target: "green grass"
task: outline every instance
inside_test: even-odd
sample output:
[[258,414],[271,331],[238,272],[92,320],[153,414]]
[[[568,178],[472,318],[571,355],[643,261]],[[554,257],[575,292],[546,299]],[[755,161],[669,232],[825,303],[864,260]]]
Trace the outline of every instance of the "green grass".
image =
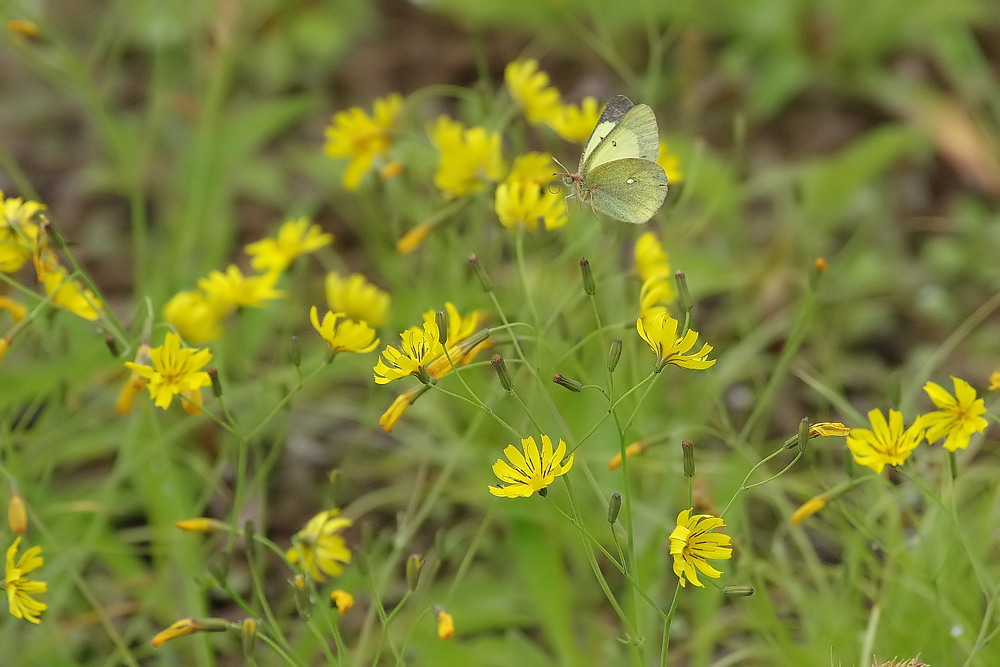
[[[82,272],[109,305],[104,320],[88,322],[47,301],[31,267],[4,276],[4,293],[31,310],[0,363],[0,496],[20,491],[30,510],[24,549],[40,545],[45,562],[32,576],[48,583],[41,625],[0,616],[2,664],[242,664],[240,630],[196,634],[151,647],[155,634],[183,617],[259,618],[258,664],[563,665],[849,665],[916,657],[934,666],[1000,664],[997,546],[997,392],[986,391],[998,361],[1000,138],[1000,11],[993,3],[958,0],[855,2],[638,2],[629,11],[600,2],[351,2],[331,3],[1,3],[0,16],[35,21],[37,41],[6,31],[0,53],[0,185],[5,197],[39,200]],[[650,105],[685,175],[648,225],[626,226],[570,201],[567,226],[518,236],[498,224],[491,190],[447,202],[433,183],[438,157],[426,129],[440,113],[503,134],[505,160],[538,149],[574,166],[581,148],[524,121],[503,84],[504,66],[520,57],[537,57],[567,102],[624,94]],[[297,261],[280,282],[286,298],[230,317],[210,349],[224,389],[221,401],[206,391],[206,416],[158,409],[144,390],[127,417],[113,410],[139,344],[163,342],[165,302],[231,262],[250,270],[241,248],[301,215],[337,236],[332,246]],[[426,393],[388,434],[378,427],[379,416],[415,377],[376,387],[371,377],[378,353],[329,355],[307,319],[310,305],[324,307],[323,277],[360,270],[393,296],[379,351],[431,309],[485,310],[493,347]],[[985,400],[991,425],[952,457],[938,445],[921,444],[903,466],[876,474],[854,462],[842,438],[817,438],[751,469],[796,435],[802,418],[865,427],[869,409],[900,409],[908,420],[934,409],[921,387],[930,380],[951,390],[951,374],[968,380]],[[719,362],[704,372],[669,366],[649,382],[653,356],[635,331],[640,284],[631,258],[635,240],[653,230],[691,289],[691,322]],[[392,92],[407,98],[393,150],[404,171],[385,183],[371,174],[356,192],[340,186],[346,162],[323,156],[323,130],[334,113]],[[546,433],[575,447],[575,466],[541,497],[511,500],[491,496],[492,464],[517,437]],[[344,535],[355,557],[343,574],[296,600],[283,552],[310,517],[333,506],[355,523]],[[698,511],[724,516],[734,558],[714,562],[724,576],[676,591],[668,536],[691,499]],[[853,481],[857,483],[798,526],[789,517],[805,500]],[[405,232],[430,219],[439,223],[415,252],[401,255],[394,245]],[[209,534],[180,532],[175,519],[216,516],[230,529]],[[354,593],[357,605],[339,620],[326,602],[334,587]],[[638,439],[654,446],[611,472],[607,460]],[[441,642],[435,631],[435,605],[454,615],[456,636]],[[504,392],[488,359],[495,352],[505,358],[516,392]],[[622,356],[609,387],[605,353],[612,338],[623,339]],[[548,381],[555,372],[597,387],[574,394]],[[404,569],[411,553],[424,558],[419,584],[409,591]],[[589,259],[598,289],[590,300],[580,278],[580,257]],[[684,478],[680,441],[694,443],[696,476]],[[486,293],[467,262],[475,254],[495,286]],[[612,493],[627,499],[614,528],[606,520]],[[751,597],[725,596],[723,585],[754,587]],[[613,562],[622,549],[634,567],[626,578]],[[0,310],[0,336],[15,325]],[[5,522],[0,547],[14,540]]]

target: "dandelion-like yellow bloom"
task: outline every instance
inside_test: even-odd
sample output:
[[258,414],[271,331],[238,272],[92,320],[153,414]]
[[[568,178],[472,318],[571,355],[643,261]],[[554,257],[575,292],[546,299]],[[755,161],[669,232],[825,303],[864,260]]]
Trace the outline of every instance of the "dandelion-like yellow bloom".
[[314,328],[328,344],[333,354],[344,352],[367,353],[376,348],[380,341],[375,332],[366,322],[360,322],[350,319],[343,313],[326,312],[321,324],[318,317],[318,310],[314,305],[310,311],[310,320]]
[[650,279],[656,277],[673,279],[673,273],[668,256],[656,234],[652,232],[646,232],[641,235],[636,242],[634,249],[634,262],[637,274],[644,283]]
[[656,161],[665,171],[668,181],[672,186],[681,183],[684,179],[684,173],[680,167],[680,159],[676,155],[669,152],[668,146],[665,142],[659,141],[659,156]]
[[347,277],[342,276],[335,272],[330,272],[325,279],[326,299],[331,310],[342,313],[354,320],[367,322],[372,328],[378,328],[384,325],[387,319],[391,300],[389,294],[370,283],[361,273],[355,273]]
[[[442,347],[442,355],[430,363],[427,367],[428,374],[435,379],[440,379],[449,373],[452,369],[452,362],[457,366],[462,366],[472,362],[479,352],[490,347],[492,343],[488,338],[474,344],[473,336],[478,332],[481,320],[485,317],[484,311],[479,310],[473,311],[466,316],[462,316],[452,302],[446,302],[444,310],[447,314],[448,328],[446,340],[448,346],[448,356],[445,356]],[[424,312],[423,319],[426,324],[435,322],[435,310]]]
[[354,596],[346,591],[340,589],[336,589],[330,593],[330,601],[333,606],[337,608],[338,614],[342,616],[354,606]]
[[430,380],[426,366],[443,354],[443,347],[439,340],[439,331],[435,321],[424,322],[423,327],[411,327],[401,334],[401,345],[399,349],[390,345],[386,346],[374,368],[374,381],[378,384],[385,384],[393,380],[410,375],[417,377],[427,384]]
[[670,553],[673,558],[673,570],[683,587],[689,581],[697,587],[704,587],[697,576],[699,572],[711,578],[720,578],[722,573],[707,562],[707,559],[728,559],[732,557],[731,538],[726,534],[709,532],[726,524],[722,518],[704,514],[692,515],[690,508],[679,513],[676,522],[676,526],[669,536]]
[[553,180],[554,161],[552,154],[539,152],[530,152],[516,157],[505,180],[509,182],[521,182],[544,186]]
[[452,638],[454,634],[454,621],[452,615],[439,606],[435,613],[435,617],[438,635],[441,640],[448,640]]
[[872,468],[876,473],[880,473],[886,465],[898,466],[902,464],[922,441],[924,436],[924,430],[919,419],[905,430],[902,412],[890,409],[888,423],[880,409],[873,409],[867,414],[872,429],[853,428],[846,438],[846,443],[856,463]]
[[990,384],[988,388],[989,391],[993,391],[1000,390],[1000,370],[999,370],[992,373],[989,379],[990,380]]
[[536,125],[546,122],[560,111],[561,103],[561,95],[557,88],[551,87],[548,75],[539,69],[537,60],[527,59],[510,62],[505,69],[504,76],[508,90],[517,105],[522,111],[529,123]]
[[568,220],[568,213],[563,197],[556,193],[550,192],[543,187],[523,182],[504,182],[497,187],[495,195],[495,211],[502,225],[509,229],[515,230],[521,226],[533,231],[541,226],[548,230],[555,229],[564,226]]
[[316,581],[323,582],[327,576],[331,577],[339,575],[343,570],[345,565],[351,562],[352,554],[340,532],[352,525],[352,521],[339,516],[339,509],[332,509],[321,512],[312,518],[303,529],[294,535],[292,539],[293,547],[287,551],[286,556],[290,562],[297,564]]
[[312,252],[332,243],[334,238],[332,234],[324,233],[318,225],[313,225],[307,218],[303,217],[295,220],[287,220],[279,229],[276,238],[266,238],[247,245],[244,250],[252,259],[252,265],[258,272],[267,273],[272,271],[282,272],[299,256]]
[[578,105],[562,105],[545,121],[561,138],[568,142],[579,143],[586,141],[590,136],[600,117],[601,107],[596,98],[587,97]]
[[0,272],[13,273],[20,269],[32,256],[38,234],[38,226],[33,220],[36,214],[45,209],[41,203],[31,200],[25,201],[21,198],[5,198],[2,190],[0,190]]
[[935,382],[927,382],[924,386],[924,390],[939,410],[921,416],[918,421],[926,430],[925,437],[930,444],[945,437],[944,447],[950,451],[967,448],[973,433],[982,433],[989,424],[982,416],[986,411],[984,399],[977,399],[976,391],[969,383],[958,377],[952,376],[955,395],[953,396]]
[[660,372],[665,365],[672,364],[680,367],[699,370],[709,368],[715,364],[716,360],[707,358],[714,348],[706,343],[695,353],[688,352],[696,345],[699,336],[698,332],[689,329],[682,337],[677,336],[679,322],[665,312],[659,312],[649,317],[637,319],[637,331],[658,357],[654,367],[654,372]]
[[572,467],[575,457],[575,453],[563,462],[566,451],[566,444],[561,438],[554,452],[550,436],[542,435],[542,449],[540,454],[535,438],[529,437],[521,440],[522,452],[512,445],[507,445],[504,452],[509,462],[499,459],[494,463],[492,470],[502,483],[497,486],[490,486],[488,491],[495,496],[510,498],[528,497],[537,492],[541,495],[545,495],[547,487],[558,477],[568,472]]
[[177,334],[169,331],[162,346],[150,350],[150,365],[126,362],[125,366],[147,380],[150,394],[157,406],[163,409],[169,408],[174,396],[212,385],[208,372],[199,370],[212,359],[212,353],[207,349],[182,348]]
[[435,185],[450,199],[470,193],[486,190],[489,185],[500,180],[505,168],[503,160],[500,133],[487,131],[484,127],[465,128],[463,124],[441,115],[428,130],[431,140],[439,154],[439,163],[434,177]]
[[260,275],[245,276],[236,265],[230,265],[225,273],[216,270],[211,272],[208,277],[199,280],[198,285],[208,299],[220,309],[227,307],[231,310],[240,307],[263,307],[269,301],[285,297],[285,291],[274,289],[281,273],[273,271]]
[[84,319],[92,321],[98,319],[103,303],[92,291],[86,288],[76,279],[68,280],[66,272],[61,266],[47,264],[42,280],[45,293],[51,295],[52,303],[61,307]]
[[13,616],[36,624],[40,623],[40,615],[48,606],[44,603],[37,600],[33,596],[47,591],[47,586],[45,582],[31,580],[27,577],[30,573],[43,565],[40,546],[32,547],[18,558],[16,554],[23,537],[19,535],[6,552],[6,568],[3,586],[6,591],[9,611]]
[[333,116],[332,124],[326,128],[326,138],[325,151],[328,156],[335,158],[351,158],[343,177],[343,185],[345,189],[354,190],[358,188],[365,173],[371,169],[376,158],[383,157],[388,155],[399,118],[403,109],[403,97],[395,93],[373,101],[373,116],[368,116],[365,111],[358,107],[339,112]]
[[170,299],[163,309],[164,318],[186,340],[194,344],[203,343],[218,339],[223,333],[221,321],[232,309],[231,305],[209,297],[201,290],[181,291]]

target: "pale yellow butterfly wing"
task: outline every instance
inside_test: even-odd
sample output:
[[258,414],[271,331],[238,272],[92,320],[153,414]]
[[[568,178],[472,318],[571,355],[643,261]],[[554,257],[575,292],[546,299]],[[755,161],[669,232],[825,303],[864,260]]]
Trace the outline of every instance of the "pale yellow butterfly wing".
[[655,162],[639,158],[623,158],[604,163],[592,168],[582,191],[582,199],[589,199],[597,210],[615,219],[635,224],[647,222],[664,202],[668,187],[667,177],[662,167]]

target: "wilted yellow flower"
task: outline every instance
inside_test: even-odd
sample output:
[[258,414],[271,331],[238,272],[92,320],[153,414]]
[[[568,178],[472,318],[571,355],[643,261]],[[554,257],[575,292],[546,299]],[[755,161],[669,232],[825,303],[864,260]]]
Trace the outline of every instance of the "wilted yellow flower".
[[337,608],[338,614],[342,616],[354,606],[354,596],[346,591],[341,589],[337,589],[331,592],[330,597],[331,604]]
[[443,354],[443,347],[439,340],[439,331],[435,321],[425,322],[422,327],[411,327],[401,334],[401,350],[387,344],[374,368],[374,381],[378,384],[385,384],[393,380],[410,375],[417,377],[427,384],[430,380],[426,366]]
[[454,634],[454,621],[452,615],[439,606],[435,612],[435,616],[438,636],[442,640],[448,640],[452,638]]
[[314,305],[310,311],[310,320],[315,329],[328,344],[332,353],[336,354],[342,352],[366,353],[372,351],[378,345],[380,341],[375,332],[366,322],[360,322],[350,319],[343,313],[326,312],[321,324],[318,318],[318,310]]
[[931,443],[945,437],[944,447],[950,451],[967,448],[973,433],[982,433],[989,424],[982,416],[986,411],[984,400],[977,398],[975,389],[963,379],[952,376],[955,395],[953,396],[935,382],[927,382],[924,386],[924,390],[939,410],[921,416],[918,421],[926,430],[926,440]]
[[348,190],[357,190],[363,176],[372,166],[376,158],[387,156],[390,149],[398,120],[403,108],[403,99],[401,95],[393,93],[386,97],[374,100],[371,118],[358,106],[334,115],[331,125],[326,128],[326,138],[325,151],[328,156],[336,158],[347,157],[351,159],[344,174],[343,185]]
[[583,99],[580,105],[561,105],[546,121],[560,137],[566,141],[577,143],[585,142],[592,133],[600,117],[601,107],[596,98],[588,97]]
[[566,451],[566,444],[561,438],[554,452],[550,436],[542,435],[542,449],[540,454],[535,438],[529,437],[521,440],[522,452],[512,445],[507,445],[504,452],[509,462],[499,459],[494,463],[492,470],[502,483],[497,486],[489,486],[491,495],[509,498],[528,497],[537,492],[544,497],[547,488],[556,478],[568,472],[572,467],[576,454],[571,455],[563,462]]
[[391,432],[398,421],[412,404],[424,393],[430,388],[426,385],[421,385],[414,389],[404,392],[397,397],[386,411],[381,416],[379,420],[380,427],[386,432]]
[[212,359],[212,353],[206,349],[182,348],[177,334],[168,331],[163,345],[150,350],[151,365],[126,362],[125,366],[147,380],[150,394],[157,406],[163,409],[168,409],[174,396],[211,385],[209,374],[199,370]]
[[232,309],[231,305],[209,297],[200,290],[180,292],[170,299],[163,309],[164,318],[186,340],[195,344],[208,342],[219,338],[223,332],[221,321]]
[[698,340],[699,333],[689,329],[682,338],[677,336],[678,321],[663,311],[654,315],[637,319],[637,331],[658,357],[654,367],[654,372],[659,372],[666,364],[673,364],[680,367],[699,370],[708,368],[714,365],[717,360],[707,358],[714,348],[706,343],[695,353],[688,353]]
[[684,179],[684,174],[680,167],[680,161],[678,156],[669,152],[667,144],[661,140],[659,143],[659,156],[656,161],[665,171],[668,181],[672,186],[681,183]]
[[790,519],[791,523],[798,525],[807,518],[820,511],[827,505],[828,501],[826,494],[813,497],[794,511]]
[[333,242],[333,235],[322,231],[318,225],[313,225],[307,218],[303,217],[295,220],[288,219],[279,229],[276,238],[266,238],[245,246],[245,251],[252,259],[252,265],[258,271],[265,273],[272,271],[282,272],[299,256],[312,252]]
[[201,632],[224,632],[239,626],[225,619],[217,618],[187,618],[177,621],[156,635],[151,642],[154,647],[158,647],[173,639]]
[[885,465],[900,466],[925,437],[923,427],[918,420],[904,431],[903,415],[898,411],[890,409],[888,423],[880,409],[874,409],[867,413],[872,429],[853,428],[845,441],[856,463],[872,468],[876,473],[881,473]]
[[851,428],[839,422],[819,422],[810,425],[808,436],[810,438],[821,436],[846,436],[850,434]]
[[23,536],[18,536],[6,552],[6,568],[3,586],[6,591],[9,611],[16,618],[22,618],[36,624],[40,623],[40,614],[47,608],[46,604],[35,599],[31,596],[48,591],[46,582],[30,580],[27,575],[43,565],[40,546],[31,547],[18,559],[17,552]]
[[234,309],[238,307],[264,307],[267,301],[279,299],[285,296],[285,291],[274,289],[281,274],[275,271],[260,275],[245,276],[236,265],[230,265],[225,273],[216,270],[211,272],[208,277],[198,281],[198,285],[210,302]]
[[[645,451],[649,447],[644,442],[638,441],[627,446],[625,452],[626,458],[631,459]],[[615,470],[620,467],[623,461],[621,453],[619,453],[612,458],[608,463],[608,470]]]
[[331,310],[342,313],[354,320],[367,322],[372,328],[378,328],[384,325],[387,319],[390,305],[390,295],[369,282],[361,273],[354,273],[346,278],[335,272],[331,272],[326,276],[325,283],[326,299]]
[[536,125],[546,122],[558,112],[561,105],[561,97],[558,89],[550,86],[548,74],[538,69],[538,62],[532,58],[509,63],[505,69],[504,76],[508,90],[517,105],[521,109],[529,123]]
[[290,562],[297,564],[316,581],[321,582],[328,576],[338,576],[343,570],[345,565],[351,562],[352,554],[340,532],[352,525],[352,521],[339,516],[339,509],[332,509],[321,512],[312,518],[303,529],[292,537],[292,548],[287,551],[286,556]]
[[8,297],[0,296],[0,309],[6,310],[10,312],[14,323],[20,322],[22,320],[27,316],[28,308]]
[[522,226],[529,230],[536,230],[540,225],[549,230],[564,226],[568,220],[568,214],[564,198],[557,193],[552,193],[543,187],[524,182],[504,182],[497,187],[495,195],[495,211],[500,221],[506,228],[514,230]]
[[397,250],[403,254],[408,254],[420,246],[429,234],[435,228],[437,221],[427,221],[416,226],[407,232],[397,241],[396,246]]
[[34,221],[34,216],[45,208],[41,203],[31,200],[25,201],[21,198],[5,198],[2,190],[0,190],[0,272],[12,273],[20,269],[32,256],[38,234],[38,226]]
[[60,266],[46,263],[46,270],[42,277],[43,286],[46,293],[51,295],[51,302],[67,310],[84,319],[92,321],[98,319],[103,303],[92,291],[82,286],[78,279],[68,279],[65,269]]
[[449,199],[473,192],[483,191],[491,184],[500,180],[504,172],[500,133],[487,131],[484,127],[465,128],[463,124],[441,115],[428,130],[431,140],[439,154],[439,163],[434,179],[436,185]]
[[725,526],[725,521],[721,518],[705,514],[691,515],[692,510],[688,509],[679,513],[675,527],[669,537],[670,553],[673,558],[673,570],[683,587],[689,581],[697,587],[704,587],[697,576],[699,572],[711,578],[719,578],[723,573],[707,563],[707,559],[728,559],[732,557],[731,537],[722,533],[711,533],[712,530]]

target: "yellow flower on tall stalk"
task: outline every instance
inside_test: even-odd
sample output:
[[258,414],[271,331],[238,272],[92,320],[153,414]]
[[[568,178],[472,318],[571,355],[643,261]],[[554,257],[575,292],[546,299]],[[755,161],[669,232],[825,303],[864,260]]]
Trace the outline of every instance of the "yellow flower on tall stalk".
[[33,546],[18,558],[17,553],[22,539],[19,535],[6,552],[6,568],[3,586],[6,592],[9,612],[13,616],[36,624],[40,623],[40,615],[48,606],[44,603],[37,600],[33,596],[47,591],[47,583],[29,579],[27,575],[43,565],[40,546]]
[[375,331],[364,321],[359,322],[349,318],[343,313],[326,312],[321,324],[319,320],[317,307],[313,306],[310,311],[310,320],[313,326],[329,346],[333,354],[344,352],[367,353],[376,348],[380,341]]
[[430,388],[428,385],[420,385],[414,389],[409,390],[398,395],[391,405],[381,416],[379,420],[380,427],[387,433],[392,431],[398,421],[413,403]]
[[76,279],[68,279],[66,271],[63,267],[46,262],[46,268],[42,277],[43,286],[46,293],[51,295],[51,302],[67,310],[84,319],[91,321],[98,319],[104,303],[90,290],[86,288]]
[[294,220],[289,219],[280,227],[275,238],[267,238],[245,245],[245,251],[252,259],[252,265],[258,272],[267,273],[273,271],[282,272],[299,256],[313,252],[332,243],[334,238],[332,234],[324,233],[318,225],[311,224],[308,218],[302,217]]
[[963,379],[952,376],[955,393],[954,397],[942,387],[934,382],[927,382],[924,386],[924,390],[939,410],[922,415],[917,421],[926,429],[925,437],[930,444],[945,437],[944,447],[950,451],[967,448],[973,433],[982,433],[989,424],[982,416],[986,411],[984,400],[977,397],[975,389]]
[[667,277],[674,278],[668,256],[656,234],[652,232],[645,232],[637,239],[634,249],[634,262],[637,274],[643,282],[655,277]]
[[540,186],[528,183],[507,181],[499,185],[495,193],[495,211],[502,225],[508,229],[515,230],[520,226],[533,231],[541,226],[548,230],[560,228],[568,222],[568,213],[563,197],[557,193],[553,193]]
[[200,290],[179,292],[167,302],[163,310],[164,318],[188,342],[196,344],[203,343],[218,339],[223,333],[221,321],[232,309],[231,305],[218,299],[213,299]]
[[371,283],[359,272],[346,277],[332,271],[326,276],[325,283],[326,300],[331,310],[342,313],[354,320],[367,322],[372,328],[378,328],[384,325],[387,319],[391,300],[389,294]]
[[339,509],[332,509],[321,512],[312,518],[305,527],[293,536],[291,549],[287,550],[286,557],[291,563],[298,564],[302,571],[309,574],[315,582],[323,582],[328,577],[338,576],[343,570],[345,565],[351,562],[352,554],[340,532],[352,525],[353,521],[339,516]]
[[872,429],[853,428],[846,438],[846,443],[855,461],[860,465],[867,466],[879,474],[886,465],[898,466],[902,464],[922,441],[924,437],[924,430],[919,419],[908,428],[904,428],[902,412],[890,409],[888,422],[880,409],[873,409],[867,414]]
[[692,515],[692,509],[687,509],[678,514],[675,527],[669,537],[670,546],[669,551],[673,559],[673,570],[683,588],[689,580],[695,586],[704,587],[698,577],[699,572],[711,578],[719,578],[723,573],[708,563],[707,559],[728,559],[732,557],[731,537],[722,533],[709,532],[726,525],[722,518],[704,514]]
[[510,170],[505,179],[508,182],[518,182],[529,183],[542,186],[552,182],[554,173],[553,158],[552,154],[541,152],[530,152],[517,156],[514,160]]
[[530,124],[537,125],[546,122],[558,112],[561,106],[561,95],[557,89],[549,85],[550,81],[546,72],[539,71],[537,59],[525,59],[509,63],[505,69],[504,76],[509,93]]
[[400,334],[401,344],[399,349],[390,345],[386,346],[374,368],[374,381],[378,384],[385,384],[393,380],[411,375],[416,377],[426,384],[432,381],[426,367],[433,361],[443,354],[443,347],[439,339],[439,329],[433,320],[420,326],[412,327]]
[[579,105],[562,105],[547,119],[547,123],[563,140],[574,143],[582,143],[588,139],[596,126],[600,116],[601,108],[596,98],[588,97],[583,99]]
[[274,289],[281,274],[274,271],[260,275],[245,276],[236,265],[230,265],[224,273],[217,270],[212,271],[207,278],[199,280],[198,285],[210,301],[216,304],[223,304],[231,310],[241,307],[263,307],[269,301],[285,297],[285,291]]
[[175,395],[192,392],[211,385],[209,373],[199,370],[211,360],[213,354],[207,349],[182,348],[177,334],[169,331],[162,346],[150,350],[150,364],[139,364],[126,361],[125,366],[147,380],[149,392],[157,407],[168,409]]
[[441,115],[428,130],[431,140],[439,154],[439,163],[434,177],[435,185],[449,198],[455,198],[466,194],[485,190],[503,176],[505,168],[502,153],[500,133],[490,132],[483,127],[466,128],[463,124]]
[[[485,318],[485,312],[481,310],[475,310],[465,316],[461,315],[452,302],[446,302],[444,311],[447,315],[448,327],[446,339],[448,347],[448,355],[445,355],[443,346],[441,356],[431,362],[427,367],[428,374],[435,379],[440,379],[449,373],[452,369],[452,362],[457,366],[462,366],[471,362],[481,351],[490,347],[492,343],[488,337],[479,342],[471,339],[478,332],[481,320]],[[435,322],[436,312],[432,310],[423,314],[424,325]],[[448,356],[452,359],[449,363]]]
[[522,452],[512,445],[505,446],[504,453],[508,460],[497,459],[492,468],[493,472],[499,479],[501,484],[489,487],[490,493],[495,496],[509,498],[528,497],[537,492],[544,497],[547,493],[547,488],[557,477],[565,474],[572,468],[575,453],[563,462],[567,447],[565,442],[561,439],[554,451],[550,436],[542,435],[542,448],[540,453],[534,437],[521,439]]
[[706,343],[695,353],[688,352],[696,345],[699,336],[698,332],[689,329],[683,336],[678,336],[678,321],[664,312],[658,312],[650,316],[637,318],[637,331],[658,357],[653,371],[659,373],[668,363],[684,368],[700,370],[709,368],[715,364],[716,360],[707,358],[714,348]]
[[32,256],[38,234],[38,227],[33,218],[46,207],[42,204],[31,200],[25,201],[21,198],[7,198],[0,189],[0,272],[11,273],[18,271]]
[[382,98],[376,99],[373,104],[373,113],[370,117],[365,111],[358,107],[339,112],[333,116],[332,123],[326,129],[325,153],[332,158],[351,158],[343,178],[344,189],[353,190],[358,188],[365,173],[371,169],[376,159],[386,157],[389,152],[399,118],[403,109],[403,99],[401,95],[394,93]]
[[672,186],[681,183],[684,179],[684,173],[680,167],[680,160],[678,156],[669,152],[668,144],[660,140],[659,145],[659,156],[656,161],[664,170],[667,176],[668,181]]

